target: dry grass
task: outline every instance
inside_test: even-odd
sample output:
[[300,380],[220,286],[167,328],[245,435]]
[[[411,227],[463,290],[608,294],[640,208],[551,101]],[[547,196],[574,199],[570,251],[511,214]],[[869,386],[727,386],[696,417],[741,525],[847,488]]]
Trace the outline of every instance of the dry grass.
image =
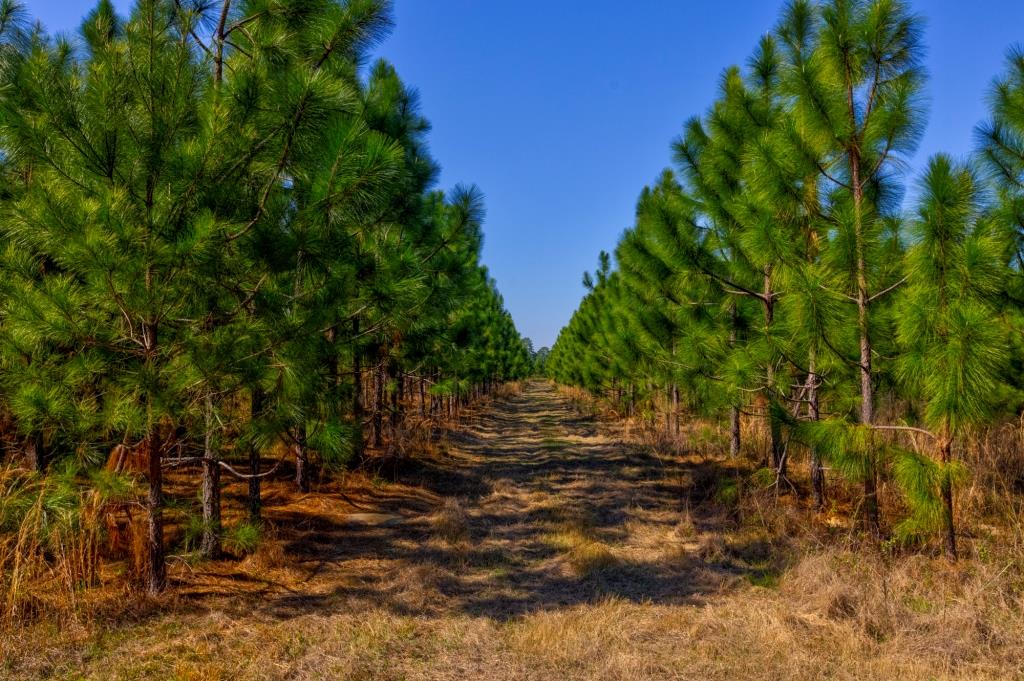
[[431,520],[432,528],[436,536],[451,544],[462,542],[469,538],[469,518],[462,504],[457,498],[447,496]]
[[1019,573],[1007,580],[1011,564],[1003,565],[979,562],[950,565],[945,560],[914,556],[891,563],[850,551],[827,551],[809,555],[785,576],[781,591],[786,603],[805,616],[819,619],[845,635],[864,653],[877,648],[949,674],[964,669],[978,675],[1024,671],[1024,657],[1019,647],[1024,624],[1024,606]]
[[[655,632],[626,625],[637,617],[638,606],[619,599],[608,599],[598,603],[559,611],[540,613],[515,622],[507,628],[507,646],[537,672],[537,678],[571,678],[616,679],[649,678],[652,670],[650,649],[640,644],[640,638]],[[643,624],[651,624],[645,614]]]
[[[406,615],[379,608],[362,609],[358,613],[308,614],[285,620],[240,619],[219,610],[199,616],[167,615],[142,628],[111,632],[91,649],[103,665],[90,658],[44,655],[17,669],[19,674],[80,678],[115,678],[250,679],[450,679],[687,679],[848,680],[893,679],[988,680],[1020,678],[1024,658],[1019,646],[1020,619],[998,622],[987,603],[964,614],[953,604],[932,610],[916,600],[936,592],[919,585],[935,566],[875,575],[890,577],[888,597],[858,594],[852,602],[836,595],[853,588],[843,567],[852,556],[836,554],[801,563],[778,591],[753,587],[714,597],[701,605],[671,606],[610,598],[587,604],[533,613],[502,623],[455,613],[440,619]],[[820,580],[838,566],[840,575],[822,595]]]
[[[103,525],[109,506],[99,494],[80,484],[73,471],[42,477],[12,466],[0,469],[0,608],[0,629],[14,627],[39,618],[54,617],[76,620],[89,615],[90,590],[102,583],[100,553],[104,530]],[[129,535],[137,539],[136,532]]]
[[[345,496],[378,512],[354,514],[331,485],[298,499],[269,484],[269,513],[277,525],[254,554],[240,561],[173,568],[177,594],[156,602],[125,599],[124,607],[72,628],[44,621],[0,636],[0,678],[149,679],[369,679],[386,681],[441,679],[606,680],[894,680],[981,681],[1024,678],[1024,566],[1016,491],[1001,500],[978,489],[965,494],[978,509],[963,511],[976,531],[964,539],[969,558],[955,565],[921,553],[859,549],[846,525],[830,525],[846,508],[815,521],[794,499],[749,486],[726,495],[721,484],[737,472],[702,449],[649,457],[618,430],[577,418],[544,387],[527,385],[523,394],[504,397],[492,418],[482,413],[452,437],[452,452],[408,473],[405,484],[379,484],[355,475],[346,481]],[[995,434],[979,454],[1006,467],[1016,435]]]
[[492,394],[492,399],[500,400],[518,396],[523,393],[524,383],[516,381],[514,382],[508,382],[500,385],[495,388]]
[[636,604],[614,599],[563,611],[544,613],[518,621],[511,628],[510,643],[518,653],[555,677],[577,679],[808,679],[1011,679],[1024,674],[1024,651],[1020,650],[1021,602],[1007,603],[995,595],[1006,586],[1001,577],[982,570],[961,582],[951,578],[943,561],[921,560],[888,567],[861,554],[826,552],[808,556],[786,575],[779,589],[750,587],[713,597],[701,606],[670,607],[654,604]]
[[596,539],[587,532],[579,528],[565,528],[553,531],[547,539],[548,544],[564,554],[574,573],[579,576],[587,576],[618,565],[619,561],[608,545]]
[[545,538],[545,543],[563,554],[574,575],[584,577],[618,566],[620,561],[609,546],[597,537],[591,515],[578,505],[560,505],[543,509],[551,519],[549,532]]

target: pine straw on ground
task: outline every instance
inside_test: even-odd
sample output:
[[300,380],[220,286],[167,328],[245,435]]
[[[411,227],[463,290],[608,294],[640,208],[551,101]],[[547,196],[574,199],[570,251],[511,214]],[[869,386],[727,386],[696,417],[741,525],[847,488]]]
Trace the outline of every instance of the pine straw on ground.
[[277,530],[246,560],[174,567],[175,591],[159,601],[129,599],[118,609],[76,621],[35,625],[2,639],[0,678],[228,679],[701,679],[1024,679],[1024,563],[1016,550],[979,550],[956,565],[925,555],[883,555],[836,539],[828,527],[804,528],[806,516],[758,502],[745,511],[730,504],[722,483],[737,475],[730,462],[700,455],[671,458],[626,440],[621,431],[577,414],[549,386],[531,383],[522,396],[509,396],[453,434],[448,450],[403,464],[392,483],[360,477],[298,499],[279,489],[268,514]]

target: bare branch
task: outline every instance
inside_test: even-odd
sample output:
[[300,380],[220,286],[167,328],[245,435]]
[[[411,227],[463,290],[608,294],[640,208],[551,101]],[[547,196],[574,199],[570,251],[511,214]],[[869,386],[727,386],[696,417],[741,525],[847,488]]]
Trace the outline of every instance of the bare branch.
[[896,289],[903,284],[907,282],[908,277],[905,276],[894,284],[890,286],[882,291],[868,298],[869,303],[874,301],[880,298]]

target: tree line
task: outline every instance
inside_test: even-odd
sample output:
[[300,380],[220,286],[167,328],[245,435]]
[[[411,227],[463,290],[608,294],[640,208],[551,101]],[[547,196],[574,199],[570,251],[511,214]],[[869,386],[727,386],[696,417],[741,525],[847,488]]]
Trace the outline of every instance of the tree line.
[[[167,469],[194,470],[201,506],[199,546],[203,555],[217,556],[223,534],[220,505],[221,472],[248,480],[250,522],[260,522],[261,482],[286,460],[299,490],[308,492],[313,471],[359,466],[368,448],[395,441],[407,416],[444,417],[471,399],[531,372],[531,359],[481,259],[483,195],[473,186],[436,190],[439,167],[427,148],[428,123],[415,93],[386,61],[367,62],[393,24],[389,0],[137,0],[128,16],[119,16],[109,0],[100,0],[74,35],[50,35],[33,23],[17,0],[0,1],[0,232],[4,236],[0,268],[0,412],[8,455],[27,460],[39,476],[59,477],[109,496],[125,495],[124,476],[136,470],[145,494],[146,584],[154,592],[166,586],[163,477]],[[0,516],[6,531],[31,504],[28,478],[9,488]]]
[[907,169],[925,125],[922,19],[899,0],[794,0],[786,5],[775,28],[763,37],[745,65],[724,71],[716,99],[703,115],[689,119],[672,145],[674,164],[638,197],[635,224],[622,235],[612,255],[602,251],[597,272],[584,274],[585,296],[551,351],[546,371],[563,384],[582,387],[629,415],[654,408],[669,435],[678,435],[682,410],[719,419],[726,427],[731,455],[745,451],[743,421],[765,424],[764,460],[781,492],[800,492],[788,473],[799,457],[807,467],[808,496],[818,511],[827,508],[826,471],[836,471],[859,490],[854,511],[871,537],[886,535],[878,497],[880,478],[895,483],[906,510],[893,522],[896,537],[908,541],[941,535],[948,555],[957,557],[954,491],[967,474],[963,461],[973,430],[991,420],[1019,416],[1024,232],[1024,52],[1011,50],[1006,71],[991,86],[989,120],[976,127],[977,153],[967,160],[936,154],[916,179]]

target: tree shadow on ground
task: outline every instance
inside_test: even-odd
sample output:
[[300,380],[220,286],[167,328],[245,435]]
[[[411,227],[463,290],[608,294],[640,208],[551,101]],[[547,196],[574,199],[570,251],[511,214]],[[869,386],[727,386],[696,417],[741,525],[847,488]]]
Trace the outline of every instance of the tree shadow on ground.
[[440,617],[458,613],[501,621],[521,615],[615,598],[635,602],[667,604],[697,603],[739,577],[757,578],[771,568],[771,550],[766,554],[756,538],[703,551],[693,537],[720,531],[730,518],[708,500],[707,483],[730,475],[715,462],[666,461],[649,449],[619,441],[592,418],[579,416],[546,384],[529,384],[522,395],[506,398],[471,419],[464,428],[450,434],[451,454],[437,459],[406,459],[394,473],[398,482],[425,490],[423,495],[458,500],[425,515],[422,503],[406,503],[406,496],[382,494],[375,508],[392,522],[354,522],[343,513],[312,514],[282,508],[274,511],[272,520],[280,529],[284,554],[304,573],[298,583],[275,591],[270,585],[255,592],[235,591],[230,599],[210,599],[215,590],[205,590],[195,583],[183,599],[198,609],[214,607],[282,619],[308,614],[383,608],[400,615]]

